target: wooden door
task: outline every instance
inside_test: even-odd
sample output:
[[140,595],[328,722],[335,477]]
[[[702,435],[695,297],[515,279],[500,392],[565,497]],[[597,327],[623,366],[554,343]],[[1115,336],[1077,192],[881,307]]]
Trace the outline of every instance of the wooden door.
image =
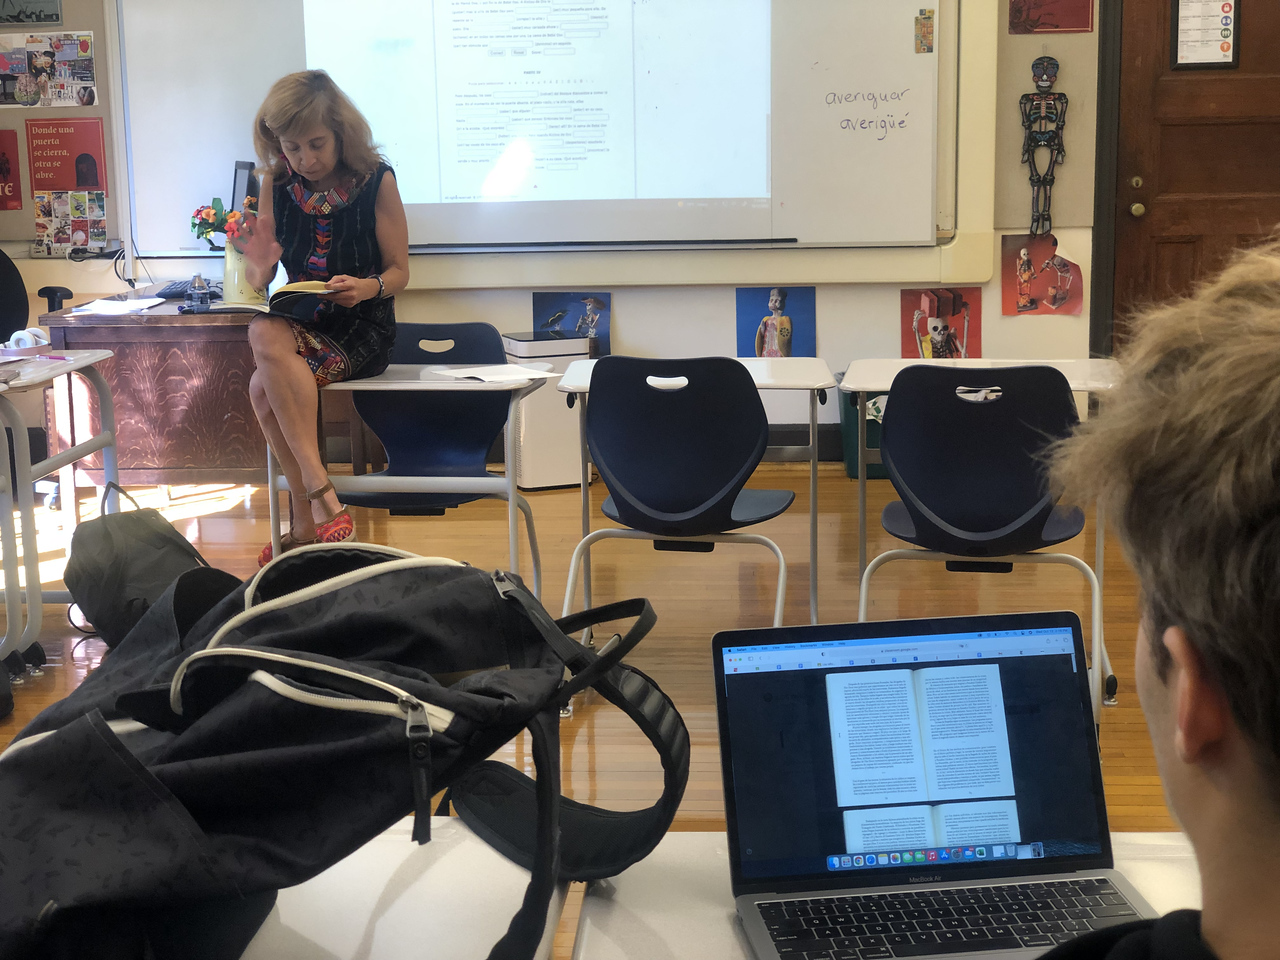
[[1174,0],[1124,0],[1120,84],[1120,114],[1115,207],[1115,337],[1123,339],[1127,314],[1142,304],[1189,292],[1196,281],[1211,274],[1235,248],[1268,236],[1280,221],[1280,4],[1272,0],[1232,0],[1240,17],[1238,69],[1171,70],[1170,37]]

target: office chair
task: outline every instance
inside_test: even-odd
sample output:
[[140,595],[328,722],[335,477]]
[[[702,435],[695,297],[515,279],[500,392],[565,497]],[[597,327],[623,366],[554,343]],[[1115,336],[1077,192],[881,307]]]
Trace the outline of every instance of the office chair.
[[1089,581],[1092,598],[1092,688],[1096,721],[1101,698],[1101,678],[1111,673],[1102,639],[1102,597],[1094,571],[1083,561],[1069,554],[1033,552],[1078,536],[1086,520],[1080,508],[1060,506],[1047,490],[1040,454],[1051,441],[1067,436],[1079,421],[1074,400],[1065,376],[1050,366],[964,368],[918,365],[905,368],[895,378],[888,395],[881,435],[881,457],[900,500],[887,504],[881,518],[886,532],[919,548],[890,550],[871,560],[860,584],[859,621],[866,621],[870,581],[877,568],[894,560],[942,560],[950,571],[1010,573],[1014,563],[1061,563],[1076,568]]
[[[386,452],[387,468],[371,476],[396,477],[487,477],[486,454],[507,423],[510,394],[505,392],[354,391],[352,395],[356,411],[381,442]],[[391,364],[502,364],[506,362],[501,335],[487,323],[452,323],[432,324],[398,323]],[[393,516],[443,516],[446,510],[479,499],[503,498],[496,494],[456,493],[382,493],[345,491],[340,495],[344,504],[388,509]],[[540,594],[541,566],[531,510],[526,499],[517,494],[517,506],[524,515],[533,560],[535,596]],[[430,352],[420,345],[424,342],[441,349]]]
[[730,532],[779,516],[795,501],[793,491],[743,489],[768,445],[768,422],[756,387],[748,370],[736,360],[725,358],[662,360],[612,356],[598,359],[592,373],[586,416],[586,435],[591,457],[610,494],[601,508],[605,516],[629,528],[594,530],[578,544],[572,556],[563,614],[570,613],[580,563],[593,544],[605,538],[650,539],[658,550],[709,552],[720,542],[757,543],[773,551],[779,566],[773,625],[782,623],[786,582],[786,563],[775,542],[758,534]]
[[[0,342],[7,342],[14,333],[27,327],[30,320],[30,309],[25,285],[21,273],[8,255],[0,251]],[[74,294],[68,288],[59,286],[45,286],[38,290],[37,295],[46,298],[49,313],[61,309],[63,301],[71,298]]]

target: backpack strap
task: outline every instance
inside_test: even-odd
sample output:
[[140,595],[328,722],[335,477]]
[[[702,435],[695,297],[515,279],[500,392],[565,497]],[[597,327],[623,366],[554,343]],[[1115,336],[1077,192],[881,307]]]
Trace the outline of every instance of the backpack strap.
[[107,481],[104,486],[100,502],[100,507],[99,516],[106,516],[108,512],[107,507],[108,497],[113,490],[130,501],[136,511],[142,509],[138,501],[129,494],[124,488],[114,481]]
[[[531,733],[533,759],[537,776],[535,802],[537,813],[531,864],[531,878],[521,905],[511,921],[507,931],[490,952],[489,960],[532,960],[544,935],[549,907],[560,873],[560,803],[561,797],[558,710],[548,707],[539,712],[526,727]],[[480,836],[493,844],[495,838],[477,830]]]
[[[611,811],[561,797],[560,880],[594,880],[615,875],[652,852],[672,822],[688,781],[690,737],[673,703],[650,678],[638,670],[618,662],[657,621],[647,601],[626,601],[554,621],[521,586],[509,580],[498,585],[501,593],[527,611],[531,621],[575,676],[561,688],[554,706],[559,707],[577,690],[590,685],[627,714],[654,745],[664,770],[664,785],[661,797],[648,809],[624,812]],[[527,775],[504,763],[485,760],[460,777],[448,794],[461,820],[511,860],[532,870],[535,863],[537,808],[535,785]],[[609,653],[600,656],[566,636],[564,628],[575,630],[617,618],[629,612],[639,619]]]

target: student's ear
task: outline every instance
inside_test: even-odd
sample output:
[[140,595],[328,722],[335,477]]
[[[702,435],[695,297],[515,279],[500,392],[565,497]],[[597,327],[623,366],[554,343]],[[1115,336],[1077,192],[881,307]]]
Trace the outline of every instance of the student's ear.
[[1234,721],[1225,694],[1209,673],[1202,657],[1180,627],[1173,626],[1165,630],[1162,640],[1172,659],[1170,674],[1172,707],[1175,717],[1175,744],[1179,757],[1184,763],[1197,764],[1210,760],[1218,753]]

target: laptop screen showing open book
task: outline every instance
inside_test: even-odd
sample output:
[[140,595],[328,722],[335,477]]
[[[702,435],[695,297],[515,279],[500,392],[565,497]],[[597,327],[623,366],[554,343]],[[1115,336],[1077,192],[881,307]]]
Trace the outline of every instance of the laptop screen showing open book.
[[1038,874],[1111,865],[1110,846],[1079,621],[1073,613],[1046,613],[732,631],[717,634],[713,647],[734,893],[874,886],[925,879],[943,881]]

